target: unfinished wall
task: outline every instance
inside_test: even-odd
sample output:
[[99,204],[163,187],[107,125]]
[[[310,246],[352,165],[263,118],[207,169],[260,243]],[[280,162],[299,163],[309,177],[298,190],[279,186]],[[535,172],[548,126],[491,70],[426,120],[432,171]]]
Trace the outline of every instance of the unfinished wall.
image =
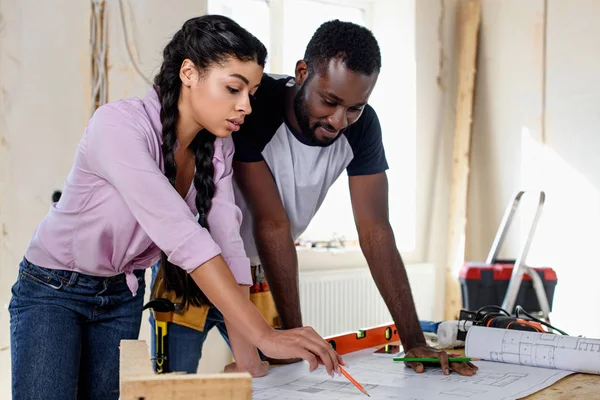
[[[596,22],[600,12],[600,4],[592,0],[559,1],[484,0],[483,6],[473,131],[471,183],[469,197],[467,259],[484,261],[507,203],[517,190],[544,190],[548,196],[528,261],[534,265],[549,265],[557,271],[559,282],[555,296],[553,322],[571,334],[600,336],[600,321],[596,318],[588,318],[579,301],[581,293],[589,293],[588,304],[599,304],[600,298],[595,284],[600,278],[600,271],[597,267],[595,248],[600,239],[600,165],[597,157],[600,147],[598,129],[600,102],[600,85],[596,76],[600,66],[600,51],[592,38],[600,35],[600,28]],[[526,200],[507,240],[501,256],[515,258],[520,249],[534,209],[531,200]]]
[[[521,135],[522,127],[528,127],[533,137],[540,137],[542,128],[544,25],[544,0],[523,1],[515,0],[488,0],[483,2],[476,86],[472,140],[472,165],[469,196],[467,247],[467,260],[485,260],[507,202],[520,187]],[[515,234],[508,237],[501,255],[514,258],[520,244],[519,235]]]
[[[585,304],[599,304],[600,298],[596,285],[600,278],[594,249],[600,240],[600,146],[599,124],[600,90],[597,72],[600,68],[600,52],[593,39],[600,34],[600,27],[596,22],[600,13],[600,4],[592,0],[563,1],[559,0],[544,0],[483,0],[476,82],[467,232],[467,260],[481,261],[486,257],[507,203],[518,189],[546,190],[547,200],[529,258],[530,264],[551,266],[558,272],[559,282],[555,296],[553,321],[570,333],[600,337],[600,320],[588,317],[578,301],[580,292],[591,298]],[[428,248],[426,261],[434,262],[439,272],[438,282],[443,282],[448,230],[452,140],[454,125],[457,56],[454,52],[454,13],[457,1],[428,0],[416,2],[417,78],[417,148],[430,148],[430,153],[419,154],[417,168],[418,184],[431,185],[430,196],[420,197],[417,202],[429,205]],[[500,256],[515,258],[520,250],[534,205],[526,199],[523,205],[523,219],[518,214]],[[443,304],[443,285],[435,288],[437,297]]]
[[10,298],[10,289],[16,278],[19,263],[33,231],[48,210],[53,190],[61,188],[73,160],[74,152],[88,117],[90,90],[90,62],[89,33],[90,3],[64,0],[45,2],[20,0],[0,2],[0,99],[2,105],[0,113],[0,145],[2,149],[0,169],[2,180],[0,184],[0,222],[2,226],[0,244],[0,347],[8,345],[8,302]]
[[[482,7],[472,133],[471,163],[466,252],[466,260],[484,260],[503,212],[504,204],[519,186],[518,167],[520,160],[520,128],[524,123],[540,134],[542,97],[543,0],[523,2],[516,0],[483,0]],[[428,188],[419,190],[417,204],[425,204],[426,217],[417,220],[426,221],[424,227],[427,246],[425,260],[435,264],[438,272],[435,294],[440,313],[439,318],[443,316],[445,269],[447,262],[448,228],[453,138],[455,130],[458,48],[456,31],[457,9],[460,0],[427,0],[416,2],[417,120],[417,148],[423,149],[417,159],[417,184]],[[518,251],[519,237],[507,238],[506,245],[507,250]]]
[[[205,0],[192,0],[178,1],[176,7],[169,3],[161,0],[122,0],[129,45],[133,58],[146,78],[152,80],[158,71],[162,60],[162,50],[174,34],[187,19],[205,14],[207,9]],[[135,96],[145,96],[149,88],[149,84],[136,72],[127,50],[118,0],[107,2],[109,17],[109,38],[108,63],[109,101]]]
[[598,288],[600,273],[597,250],[600,239],[600,123],[600,82],[597,75],[600,70],[600,49],[596,40],[600,35],[600,3],[593,0],[572,0],[568,2],[553,0],[548,2],[547,17],[547,32],[545,118],[545,135],[538,140],[523,138],[526,151],[522,158],[523,165],[529,166],[524,172],[525,184],[541,186],[547,191],[548,199],[536,246],[532,250],[532,261],[551,266],[557,270],[559,282],[557,289],[554,321],[570,334],[600,337],[600,318],[588,308],[600,304],[600,292]]
[[436,286],[430,289],[435,299],[437,320],[443,318],[446,257],[447,251],[449,207],[453,137],[455,120],[457,60],[454,56],[455,42],[455,23],[458,0],[445,1],[435,0],[418,0],[416,4],[416,39],[417,117],[416,121],[417,131],[416,141],[417,155],[417,221],[422,221],[423,246],[424,262],[432,262],[437,270]]
[[[19,262],[36,226],[48,211],[53,190],[61,188],[71,167],[75,151],[90,113],[91,77],[90,22],[92,2],[59,0],[51,2],[42,2],[34,0],[0,1],[0,282],[0,359],[3,365],[11,365],[8,359],[9,331],[8,303],[10,299],[10,289],[16,278]],[[207,2],[194,0],[179,1],[176,8],[161,0],[124,1],[125,16],[136,59],[147,76],[152,77],[159,66],[163,46],[185,19],[204,14]],[[107,15],[109,26],[109,44],[108,61],[109,100],[146,94],[149,86],[134,71],[126,51],[118,1],[108,1]],[[201,371],[215,371],[229,360],[228,350],[215,332],[209,336]],[[10,398],[8,394],[4,395],[10,384],[10,375],[0,374],[0,398]],[[148,340],[149,332],[146,313],[140,338]]]
[[16,279],[19,263],[33,231],[50,206],[52,191],[61,187],[71,165],[76,147],[88,117],[90,90],[89,3],[64,0],[41,2],[34,0],[0,1],[0,362],[3,366],[0,376],[0,398],[10,398],[9,324],[8,305],[11,294],[10,290]]

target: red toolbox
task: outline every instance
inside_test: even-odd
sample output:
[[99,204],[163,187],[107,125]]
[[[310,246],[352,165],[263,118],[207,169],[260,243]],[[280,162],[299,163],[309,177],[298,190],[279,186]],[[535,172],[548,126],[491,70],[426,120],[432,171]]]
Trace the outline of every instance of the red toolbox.
[[473,312],[484,306],[491,305],[501,306],[513,315],[518,304],[529,312],[542,312],[548,319],[548,314],[552,309],[553,296],[557,282],[556,272],[550,267],[533,268],[526,266],[526,258],[545,199],[545,194],[541,191],[538,207],[519,257],[515,260],[498,260],[497,256],[518,205],[524,193],[520,191],[515,197],[507,209],[485,263],[477,262],[468,262],[463,265],[459,275],[459,280],[461,285],[462,303],[463,308]]
[[[469,262],[464,264],[460,272],[459,279],[460,279],[463,308],[473,312],[486,305],[501,305],[505,297],[514,266],[514,260],[497,260],[496,264],[491,265],[483,263]],[[516,305],[519,305],[529,312],[537,312],[542,311],[533,286],[532,279],[529,274],[524,274],[513,310],[506,310],[512,314]],[[541,277],[548,301],[550,310],[552,312],[553,296],[557,281],[556,271],[549,267],[532,268]]]

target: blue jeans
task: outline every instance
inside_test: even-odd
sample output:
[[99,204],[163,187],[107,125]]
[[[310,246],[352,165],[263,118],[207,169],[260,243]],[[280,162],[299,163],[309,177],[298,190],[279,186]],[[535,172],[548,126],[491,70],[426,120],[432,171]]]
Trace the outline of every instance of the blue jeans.
[[[168,372],[184,372],[193,374],[197,372],[200,359],[201,359],[203,345],[210,330],[216,327],[229,347],[230,344],[223,316],[216,307],[211,307],[208,313],[203,332],[197,330],[173,323],[169,323],[167,333],[168,365]],[[151,327],[151,353],[153,357],[156,355],[156,340],[154,320],[151,312],[149,319]],[[159,262],[152,267],[152,276],[151,287],[153,286],[156,275],[159,269]]]
[[47,269],[30,263],[25,259],[21,262],[18,278],[12,289],[12,297],[9,305],[11,337],[12,381],[12,399],[24,400],[119,399],[119,347],[121,339],[138,339],[145,287],[143,271],[134,271],[140,285],[135,297],[126,284],[124,274],[111,277],[94,277],[71,271]]

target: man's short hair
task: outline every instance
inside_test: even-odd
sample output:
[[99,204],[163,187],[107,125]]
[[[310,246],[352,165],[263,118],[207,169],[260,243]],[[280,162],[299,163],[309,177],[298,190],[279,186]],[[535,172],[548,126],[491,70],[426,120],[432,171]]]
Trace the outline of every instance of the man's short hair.
[[364,27],[350,22],[341,21],[336,19],[323,23],[315,32],[308,44],[304,56],[304,60],[308,65],[310,72],[317,70],[322,71],[329,63],[333,59],[339,58],[345,63],[346,67],[352,71],[370,75],[374,72],[379,72],[381,68],[381,55],[378,43],[371,31]]

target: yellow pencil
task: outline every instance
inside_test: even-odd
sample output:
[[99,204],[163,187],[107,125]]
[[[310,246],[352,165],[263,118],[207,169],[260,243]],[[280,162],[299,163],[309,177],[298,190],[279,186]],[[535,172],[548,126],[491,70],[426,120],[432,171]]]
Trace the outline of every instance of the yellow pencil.
[[369,393],[365,390],[363,386],[360,384],[345,371],[341,365],[338,367],[340,368],[340,372],[352,383],[358,388],[361,392],[370,397]]

